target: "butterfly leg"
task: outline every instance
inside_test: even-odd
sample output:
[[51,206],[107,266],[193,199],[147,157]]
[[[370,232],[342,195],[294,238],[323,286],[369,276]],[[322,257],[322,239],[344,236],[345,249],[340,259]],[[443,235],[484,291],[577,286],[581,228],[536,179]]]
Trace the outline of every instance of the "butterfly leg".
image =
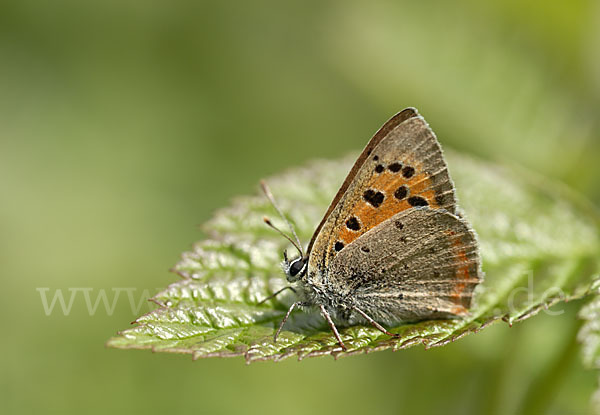
[[274,336],[274,342],[277,342],[277,339],[282,329],[289,317],[292,312],[297,306],[306,305],[306,303],[304,302],[299,301],[294,303],[293,303],[288,310],[288,311],[285,316],[281,322],[279,327]]
[[369,323],[382,332],[387,335],[394,337],[398,337],[398,335],[390,332],[377,322],[361,310],[356,307],[353,307],[353,310],[357,311],[362,317],[366,319]]
[[347,350],[347,349],[341,338],[341,337],[330,315],[326,309],[323,305],[320,305],[321,314],[325,319],[328,323],[336,338],[339,344],[342,348],[343,350]]
[[289,289],[295,293],[296,295],[297,293],[297,291],[291,286],[287,286],[280,289],[271,295],[269,296],[257,303],[257,305],[260,305],[274,298],[282,292],[288,289]]

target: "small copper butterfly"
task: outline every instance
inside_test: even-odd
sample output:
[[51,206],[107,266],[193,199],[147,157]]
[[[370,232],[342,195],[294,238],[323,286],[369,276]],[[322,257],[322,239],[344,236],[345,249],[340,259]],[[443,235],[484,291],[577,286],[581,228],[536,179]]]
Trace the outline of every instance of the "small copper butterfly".
[[[450,318],[468,315],[474,289],[482,280],[481,263],[476,235],[467,220],[458,213],[454,186],[436,136],[415,108],[407,108],[394,116],[379,129],[359,156],[316,229],[305,253],[293,228],[289,223],[294,239],[275,228],[291,242],[300,253],[299,258],[289,259],[284,252],[283,268],[288,281],[295,284],[291,289],[297,293],[299,300],[292,304],[275,334],[275,340],[295,307],[317,307],[331,328],[340,346],[346,348],[335,324],[370,324],[389,336],[396,336],[382,326],[429,319]],[[285,219],[264,182],[263,190],[280,214]],[[274,227],[266,217],[267,225]]]

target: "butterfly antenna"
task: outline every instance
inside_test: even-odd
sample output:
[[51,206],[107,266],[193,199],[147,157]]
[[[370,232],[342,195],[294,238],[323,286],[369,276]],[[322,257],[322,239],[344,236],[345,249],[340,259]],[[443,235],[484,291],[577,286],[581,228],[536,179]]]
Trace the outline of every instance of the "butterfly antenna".
[[298,244],[297,242],[292,239],[273,224],[268,217],[264,217],[263,220],[266,224],[275,230],[291,243],[299,252],[302,257],[304,257],[304,254],[301,248]]
[[277,231],[289,241],[290,241],[299,252],[302,258],[304,256],[304,252],[302,248],[302,245],[296,233],[294,228],[279,207],[272,194],[266,182],[262,181],[260,182],[263,192],[267,198],[274,207],[280,216],[285,222],[291,231],[295,239],[295,241],[272,224],[272,223],[268,218],[264,218],[265,223]]

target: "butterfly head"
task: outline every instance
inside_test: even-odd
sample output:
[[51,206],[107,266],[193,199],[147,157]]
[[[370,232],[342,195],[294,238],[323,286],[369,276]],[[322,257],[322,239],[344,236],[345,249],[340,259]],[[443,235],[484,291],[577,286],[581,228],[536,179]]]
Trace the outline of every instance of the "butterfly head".
[[284,253],[284,260],[282,264],[283,269],[287,280],[291,283],[295,282],[302,278],[306,273],[307,266],[308,262],[307,258],[301,256],[297,258],[293,259],[288,259],[286,250]]

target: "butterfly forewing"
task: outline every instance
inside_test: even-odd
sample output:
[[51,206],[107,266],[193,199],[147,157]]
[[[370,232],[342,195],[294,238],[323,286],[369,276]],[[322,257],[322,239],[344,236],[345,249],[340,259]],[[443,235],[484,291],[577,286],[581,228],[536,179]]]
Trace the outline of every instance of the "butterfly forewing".
[[324,270],[332,259],[363,234],[398,213],[414,207],[429,207],[433,209],[443,209],[454,214],[456,210],[454,187],[448,173],[441,149],[434,134],[422,117],[415,112],[398,124],[398,115],[387,122],[369,143],[351,172],[344,183],[346,189],[337,199],[337,203],[333,204],[316,233],[310,246],[309,271],[316,269]]

